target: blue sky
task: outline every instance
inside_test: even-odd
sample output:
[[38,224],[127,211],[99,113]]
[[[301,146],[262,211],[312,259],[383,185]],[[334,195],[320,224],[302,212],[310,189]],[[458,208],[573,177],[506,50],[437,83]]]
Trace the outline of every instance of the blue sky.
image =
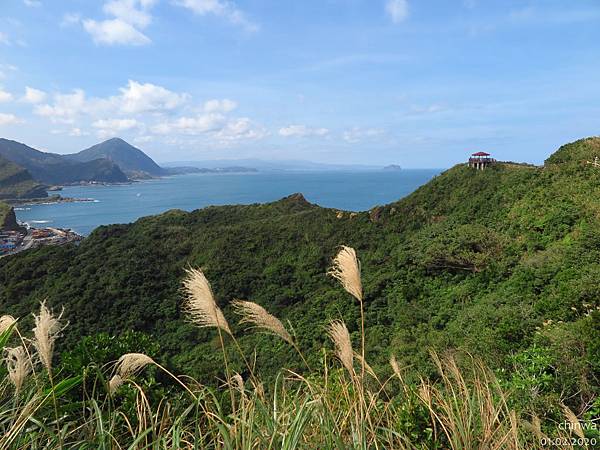
[[562,143],[600,133],[600,1],[567,1],[487,0],[193,0],[3,0],[0,9],[0,136],[18,140],[40,149],[61,153],[78,151],[104,139],[120,135],[159,161],[243,158],[298,159],[337,163],[399,164],[405,167],[447,167],[463,160],[471,151],[486,150],[501,159],[540,163]]

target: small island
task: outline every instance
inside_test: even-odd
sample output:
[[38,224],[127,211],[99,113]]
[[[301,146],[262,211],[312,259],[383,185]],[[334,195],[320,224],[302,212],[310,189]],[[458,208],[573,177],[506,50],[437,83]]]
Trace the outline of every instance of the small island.
[[402,170],[401,166],[395,164],[391,164],[389,165],[384,167],[383,170],[386,171],[398,171]]

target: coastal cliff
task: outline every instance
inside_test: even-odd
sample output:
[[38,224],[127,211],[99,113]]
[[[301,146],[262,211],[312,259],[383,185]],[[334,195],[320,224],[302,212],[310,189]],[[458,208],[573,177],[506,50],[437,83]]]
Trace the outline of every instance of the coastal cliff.
[[16,215],[13,208],[9,205],[0,201],[0,230],[16,230],[20,228],[16,218]]

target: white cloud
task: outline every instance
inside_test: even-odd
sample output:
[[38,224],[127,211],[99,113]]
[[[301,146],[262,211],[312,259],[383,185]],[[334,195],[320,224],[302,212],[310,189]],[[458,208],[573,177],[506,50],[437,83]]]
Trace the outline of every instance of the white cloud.
[[224,18],[233,24],[240,26],[246,30],[251,32],[255,32],[259,30],[259,26],[256,24],[248,20],[243,12],[232,1],[224,0],[174,0],[173,3],[186,8],[201,16],[210,14]]
[[232,111],[237,108],[238,104],[234,101],[227,99],[217,100],[219,99],[212,99],[214,100],[209,100],[204,103],[204,111],[208,113],[227,113]]
[[290,126],[279,129],[279,135],[286,137],[313,137],[324,136],[328,134],[329,130],[326,128],[312,128],[305,125],[290,125]]
[[41,103],[45,100],[47,95],[44,91],[40,90],[27,86],[25,89],[25,93],[23,97],[22,96],[22,100],[28,103],[35,104]]
[[42,6],[42,2],[39,0],[23,0],[24,4],[29,7],[38,7]]
[[[112,0],[105,3],[103,7],[104,14],[113,18],[98,21],[91,19],[87,19],[83,21],[84,28],[92,37],[95,43],[101,45],[126,45],[139,46],[149,44],[152,40],[141,31],[150,25],[152,21],[151,9],[158,0]],[[77,21],[75,16],[68,21],[66,15],[62,22],[68,24]]]
[[10,40],[7,34],[3,32],[0,31],[0,44],[9,45],[10,45]]
[[41,104],[42,91],[32,90],[26,92],[26,97],[29,97],[29,102],[35,104],[34,112],[38,115],[45,117],[56,123],[73,123],[79,116],[86,115],[97,118],[109,115],[134,115],[146,113],[158,113],[175,109],[186,102],[188,95],[171,91],[163,87],[148,83],[140,83],[131,79],[126,86],[119,89],[121,94],[104,98],[88,98],[83,90],[77,88],[70,93],[57,93],[52,96],[52,102]]
[[4,125],[19,124],[24,122],[23,120],[19,118],[12,114],[0,113],[0,126]]
[[192,117],[181,117],[173,121],[160,123],[152,128],[152,131],[157,134],[167,134],[178,133],[192,135],[198,135],[210,132],[215,132],[222,129],[228,121],[224,115],[215,113],[208,113]]
[[77,13],[65,13],[60,24],[61,27],[65,27],[77,24],[81,21],[81,15]]
[[173,139],[177,139],[176,135],[197,136],[203,136],[209,142],[220,145],[229,145],[240,141],[259,140],[269,135],[268,131],[256,124],[248,118],[227,118],[224,114],[218,113],[206,113],[193,117],[181,117],[173,121],[160,123],[151,128],[151,132],[155,134],[168,136]]
[[142,144],[150,142],[154,140],[155,139],[153,136],[147,135],[142,135],[140,136],[136,136],[133,138],[133,142],[137,144]]
[[75,89],[71,94],[55,94],[53,105],[47,104],[37,105],[33,111],[38,115],[49,118],[52,122],[69,123],[73,123],[76,116],[82,113],[86,110],[86,99],[85,92],[80,89]]
[[92,126],[97,129],[97,135],[104,138],[109,137],[113,137],[119,134],[124,131],[128,131],[137,128],[139,128],[142,124],[135,119],[104,119],[93,122]]
[[240,118],[229,121],[220,131],[216,133],[215,138],[222,143],[226,144],[237,141],[246,140],[257,140],[262,139],[270,134],[265,129],[255,124],[248,118]]
[[15,72],[19,69],[16,66],[8,64],[0,64],[0,79],[7,78],[9,73]]
[[377,128],[361,128],[355,127],[345,131],[342,135],[342,139],[348,143],[353,144],[361,142],[361,141],[373,139],[380,136],[384,134],[384,130]]
[[186,101],[189,95],[185,94],[178,94],[163,87],[148,83],[143,84],[129,79],[127,87],[120,89],[122,95],[119,100],[121,104],[121,108],[123,112],[128,113],[155,112],[175,109]]
[[139,122],[135,119],[104,119],[96,121],[91,125],[95,128],[100,129],[109,129],[117,131],[122,131],[129,130],[135,128],[139,126]]
[[89,133],[82,131],[80,128],[74,127],[68,133],[69,136],[76,137],[86,136],[90,134]]
[[0,90],[0,103],[3,103],[11,101],[13,99],[13,95],[10,93],[1,89]]
[[423,106],[413,106],[411,109],[413,113],[420,114],[432,114],[444,111],[447,109],[443,106],[438,104],[431,104],[433,105]]
[[[149,139],[160,136],[176,139],[187,138],[197,136],[196,140],[207,145],[230,145],[238,142],[261,139],[269,134],[267,130],[247,117],[233,117],[229,115],[238,107],[238,103],[230,99],[211,99],[202,103],[199,111],[192,108],[189,95],[185,93],[175,92],[158,85],[131,80],[114,95],[105,97],[90,97],[81,89],[75,89],[70,92],[49,94],[28,87],[22,100],[32,104],[34,113],[45,118],[54,123],[71,125],[65,130],[60,132],[72,136],[86,136],[86,128],[101,137],[112,137],[128,130],[139,137],[145,136]],[[315,128],[309,130],[316,135],[325,135],[329,130]]]
[[148,10],[154,5],[155,0],[112,0],[104,4],[103,10],[107,15],[111,15],[134,26],[145,28],[152,22],[152,17]]
[[386,12],[390,17],[393,23],[397,24],[402,22],[408,17],[409,11],[408,0],[387,0],[385,8]]
[[110,20],[98,21],[88,19],[83,21],[84,29],[89,33],[96,44],[115,45],[128,45],[139,46],[148,44],[152,41],[145,35],[130,24],[120,19],[114,19]]

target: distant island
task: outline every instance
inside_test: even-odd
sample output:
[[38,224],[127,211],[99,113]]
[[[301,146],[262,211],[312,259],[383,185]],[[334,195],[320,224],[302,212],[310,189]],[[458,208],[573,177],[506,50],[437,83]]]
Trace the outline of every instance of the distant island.
[[395,164],[391,164],[384,167],[383,170],[388,171],[398,171],[402,170],[401,166]]

